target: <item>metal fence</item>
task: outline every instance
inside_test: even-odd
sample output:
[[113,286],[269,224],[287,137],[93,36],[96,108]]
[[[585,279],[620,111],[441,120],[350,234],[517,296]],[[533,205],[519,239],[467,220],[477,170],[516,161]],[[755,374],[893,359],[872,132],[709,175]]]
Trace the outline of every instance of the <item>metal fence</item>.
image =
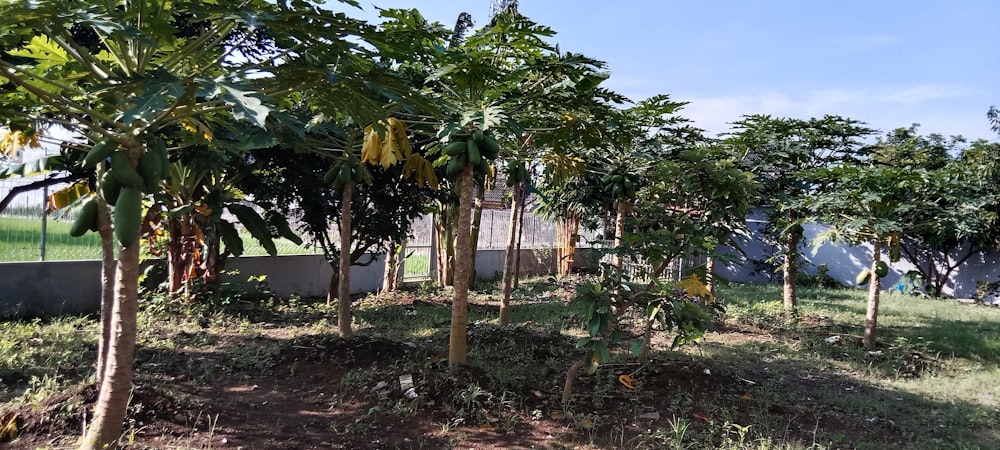
[[[100,239],[92,234],[79,238],[70,237],[68,232],[70,225],[77,215],[73,208],[53,213],[46,212],[46,198],[48,194],[66,186],[65,184],[57,184],[46,188],[24,192],[17,195],[0,215],[0,261],[26,261],[100,259]],[[26,178],[14,178],[0,181],[0,198],[5,198],[13,189],[45,179],[41,176]]]
[[[0,214],[0,261],[76,260],[100,258],[100,242],[95,234],[89,233],[81,238],[69,237],[68,230],[76,214],[73,208],[53,213],[46,213],[46,195],[66,186],[62,184],[39,190],[22,193]],[[413,236],[407,242],[407,254],[412,257],[408,262],[407,273],[414,271],[426,273],[430,258],[431,233],[433,233],[433,217],[429,215],[417,218],[412,229]],[[483,210],[478,245],[481,249],[506,249],[510,215],[510,210]],[[556,243],[556,225],[531,213],[525,213],[521,244],[522,248],[537,248],[554,247]],[[309,254],[317,252],[316,246],[298,246],[286,240],[276,240],[279,254]],[[5,197],[12,189],[43,179],[39,177],[0,180],[0,198]],[[262,255],[267,253],[251,237],[245,240],[246,255]],[[581,245],[597,239],[597,232],[581,231]]]

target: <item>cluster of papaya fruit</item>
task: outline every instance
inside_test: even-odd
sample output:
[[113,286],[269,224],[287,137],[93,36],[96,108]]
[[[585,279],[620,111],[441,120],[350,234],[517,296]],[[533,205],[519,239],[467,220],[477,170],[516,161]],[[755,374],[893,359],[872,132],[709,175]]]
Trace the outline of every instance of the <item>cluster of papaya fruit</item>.
[[515,184],[528,181],[529,175],[525,166],[522,162],[515,159],[510,159],[507,165],[506,176],[506,181],[505,183],[507,187],[513,187]]
[[[876,262],[874,269],[874,274],[880,278],[884,277],[888,274],[889,268],[888,264],[884,261],[880,261]],[[857,285],[863,285],[868,283],[873,272],[873,271],[868,269],[864,269],[857,275],[856,280]]]
[[634,198],[636,194],[636,187],[638,180],[636,176],[628,173],[623,169],[618,168],[603,177],[602,182],[606,192],[612,193],[613,198],[619,200],[623,199]]
[[[100,195],[108,204],[115,207],[114,226],[116,236],[120,244],[128,246],[135,243],[139,237],[142,219],[142,199],[145,194],[158,193],[162,187],[162,183],[169,174],[170,163],[167,155],[165,142],[157,136],[151,136],[146,138],[146,147],[134,168],[127,149],[119,150],[117,143],[109,139],[103,140],[94,145],[85,157],[84,162],[85,167],[93,168],[103,161],[107,161],[107,168],[99,179]],[[81,210],[73,224],[70,231],[72,236],[81,236],[88,230],[97,231],[97,204],[91,199],[82,205]]]
[[444,151],[450,158],[446,171],[447,177],[452,178],[460,175],[466,165],[470,165],[476,170],[485,173],[490,165],[490,161],[496,158],[499,153],[499,145],[495,138],[488,132],[477,129],[470,134],[453,134],[449,143],[445,146]]
[[349,153],[346,157],[341,159],[332,166],[325,174],[323,178],[324,184],[331,185],[337,190],[341,190],[348,182],[361,183],[364,179],[364,175],[360,160],[353,154]]

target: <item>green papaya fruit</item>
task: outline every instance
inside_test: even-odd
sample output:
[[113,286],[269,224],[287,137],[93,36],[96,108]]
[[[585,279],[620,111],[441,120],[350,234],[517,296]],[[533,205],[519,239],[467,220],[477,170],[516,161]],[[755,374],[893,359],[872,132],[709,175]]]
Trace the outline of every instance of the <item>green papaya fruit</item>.
[[450,159],[446,169],[446,173],[449,178],[453,178],[461,175],[464,169],[468,162],[466,154],[464,153]]
[[140,158],[136,171],[138,172],[143,179],[145,192],[151,193],[155,193],[160,191],[163,174],[162,160],[159,155],[148,149]]
[[117,147],[116,143],[110,139],[105,139],[95,144],[87,154],[84,159],[84,167],[91,169],[95,167],[99,163],[105,160]]
[[500,148],[498,143],[493,137],[488,134],[486,134],[481,142],[479,143],[481,152],[484,157],[488,159],[495,159],[499,154]]
[[338,181],[342,186],[352,181],[352,176],[350,164],[343,162],[340,167],[340,173]]
[[332,185],[339,175],[339,167],[336,165],[334,165],[324,174],[323,179],[323,183],[326,185]]
[[108,169],[101,177],[99,181],[99,186],[101,195],[109,205],[114,206],[116,205],[121,190],[123,186],[111,172],[113,171]]
[[97,203],[92,197],[83,204],[76,218],[70,227],[69,234],[73,237],[81,237],[89,230],[93,229],[97,221]]
[[139,189],[126,186],[121,189],[115,209],[114,214],[115,235],[122,246],[127,246],[134,245],[138,240],[141,229],[142,215],[142,194]]
[[478,144],[482,143],[485,137],[485,136],[482,130],[478,129],[477,129],[473,131],[472,136],[472,140]]
[[482,159],[481,153],[478,145],[475,141],[471,139],[467,141],[467,146],[468,158],[469,162],[473,167],[477,167],[481,163]]
[[868,283],[871,275],[871,271],[867,269],[864,269],[857,275],[856,280],[857,285],[863,285]]
[[123,186],[130,187],[136,189],[142,189],[145,183],[142,177],[132,166],[127,151],[118,151],[111,154],[110,167],[110,171]]
[[463,140],[454,140],[445,147],[445,153],[449,156],[457,156],[467,151],[467,143]]
[[363,171],[362,167],[358,164],[352,164],[351,168],[352,178],[351,176],[352,181],[356,184],[361,184],[364,180],[363,175]]
[[880,278],[884,277],[888,274],[889,268],[888,264],[884,261],[880,261],[876,262],[874,271],[876,275]]

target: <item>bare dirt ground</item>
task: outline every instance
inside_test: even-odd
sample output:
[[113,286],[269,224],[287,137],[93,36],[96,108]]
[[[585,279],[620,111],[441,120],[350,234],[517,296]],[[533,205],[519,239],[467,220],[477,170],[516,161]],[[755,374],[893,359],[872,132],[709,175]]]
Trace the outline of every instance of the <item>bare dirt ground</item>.
[[[122,447],[133,449],[481,449],[666,448],[679,441],[687,448],[708,448],[736,438],[740,424],[767,424],[764,437],[780,432],[781,443],[815,444],[818,430],[837,441],[825,440],[826,448],[854,448],[854,443],[905,442],[906,437],[889,417],[869,419],[825,404],[830,395],[888,399],[892,395],[829,367],[818,367],[775,358],[775,347],[800,343],[756,326],[731,322],[708,334],[704,342],[684,352],[667,351],[665,338],[651,361],[641,365],[622,358],[620,363],[604,364],[595,374],[581,374],[568,409],[558,405],[566,369],[580,354],[574,338],[530,322],[504,329],[490,324],[470,326],[470,366],[451,371],[446,364],[447,328],[415,340],[389,339],[363,334],[347,341],[330,332],[304,334],[282,324],[268,324],[264,333],[246,334],[157,330],[154,337],[177,344],[169,347],[139,347],[136,360],[136,377]],[[92,386],[82,386],[0,416],[15,418],[21,438],[0,445],[9,449],[73,448],[97,394]],[[403,296],[393,301],[404,316],[422,308],[447,308],[445,298]],[[754,348],[751,359],[736,366],[722,354]],[[829,323],[821,317],[804,317],[802,327],[820,329]],[[544,301],[564,303],[567,292],[550,293]],[[485,299],[470,308],[493,311],[495,306]],[[414,391],[408,395],[399,377],[412,378]],[[631,389],[619,380],[624,374],[636,380]]]

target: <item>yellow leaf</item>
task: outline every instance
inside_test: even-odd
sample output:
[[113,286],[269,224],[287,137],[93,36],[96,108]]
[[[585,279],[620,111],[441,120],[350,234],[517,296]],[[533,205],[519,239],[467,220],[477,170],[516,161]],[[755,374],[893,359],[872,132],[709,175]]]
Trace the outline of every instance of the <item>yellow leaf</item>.
[[696,275],[692,275],[692,276],[683,280],[679,281],[676,285],[677,288],[685,291],[689,296],[696,297],[701,297],[705,299],[710,303],[715,300],[705,284],[700,281]]
[[624,385],[626,388],[631,389],[635,389],[635,382],[633,378],[628,375],[620,375],[619,378],[620,383]]
[[482,431],[496,431],[496,428],[492,425],[488,423],[484,423],[477,428]]
[[374,165],[380,163],[381,156],[382,142],[381,138],[373,126],[369,125],[364,130],[365,135],[362,150],[362,162]]
[[13,412],[9,412],[0,417],[0,442],[12,441],[18,437],[19,432],[17,424],[17,415]]

